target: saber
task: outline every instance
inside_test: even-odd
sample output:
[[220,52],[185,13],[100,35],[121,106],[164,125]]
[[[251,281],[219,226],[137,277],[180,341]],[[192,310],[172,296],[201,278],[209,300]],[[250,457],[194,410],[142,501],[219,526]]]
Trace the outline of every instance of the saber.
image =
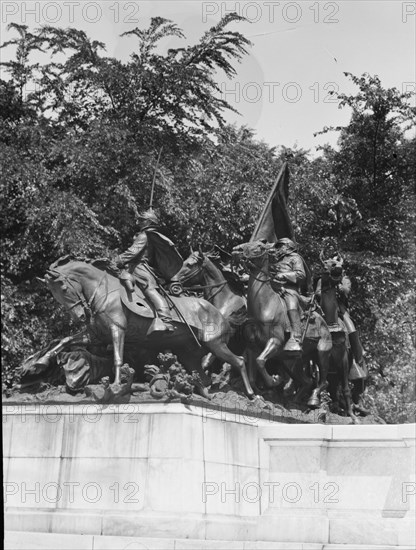
[[315,291],[310,302],[308,310],[308,316],[306,321],[305,326],[301,339],[301,344],[302,346],[309,326],[313,308],[314,304],[315,306],[316,295],[317,295],[316,291]]
[[182,313],[173,301],[169,295],[161,285],[159,288],[164,295],[166,299],[172,306],[175,310],[180,318],[190,331],[198,346],[200,348],[202,347],[196,335],[193,330],[189,324],[186,320]]
[[156,165],[153,177],[151,192],[150,203],[149,208],[152,209],[153,209],[153,203],[154,191],[156,179],[157,172],[159,165],[160,160],[163,147],[163,145],[160,149],[158,156]]

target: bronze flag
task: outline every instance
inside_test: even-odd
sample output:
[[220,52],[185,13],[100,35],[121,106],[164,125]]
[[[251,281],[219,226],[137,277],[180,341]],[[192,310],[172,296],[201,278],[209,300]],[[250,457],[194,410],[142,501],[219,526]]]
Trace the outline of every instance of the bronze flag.
[[258,239],[265,239],[269,242],[275,242],[279,239],[285,237],[294,240],[294,231],[289,216],[287,205],[289,190],[289,169],[286,161],[282,167],[275,183],[271,191],[251,237],[250,242],[254,241]]

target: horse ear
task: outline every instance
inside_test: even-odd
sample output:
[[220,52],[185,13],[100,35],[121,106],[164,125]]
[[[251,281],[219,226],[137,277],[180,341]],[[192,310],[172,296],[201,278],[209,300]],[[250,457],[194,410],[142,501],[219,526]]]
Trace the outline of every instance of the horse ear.
[[320,261],[323,263],[324,263],[324,259],[323,250],[321,250],[319,256]]

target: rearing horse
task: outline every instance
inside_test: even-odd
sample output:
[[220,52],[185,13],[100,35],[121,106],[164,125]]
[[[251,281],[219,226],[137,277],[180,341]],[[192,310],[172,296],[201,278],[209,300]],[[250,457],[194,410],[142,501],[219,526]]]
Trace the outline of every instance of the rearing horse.
[[[121,300],[122,289],[119,279],[87,262],[72,260],[65,258],[53,263],[45,277],[46,282],[56,300],[69,310],[72,317],[88,323],[90,330],[99,335],[102,341],[113,344],[114,352],[115,383],[120,384],[120,369],[123,363],[124,342],[139,344],[148,349],[159,350],[169,349],[176,354],[183,365],[189,371],[196,370],[203,381],[205,376],[200,365],[202,357],[210,352],[223,361],[229,363],[240,372],[248,395],[253,397],[253,391],[248,380],[244,359],[232,353],[227,346],[230,333],[229,325],[220,312],[206,300],[188,297],[171,297],[172,303],[175,307],[172,312],[174,332],[160,333],[156,336],[148,337],[148,332],[153,322],[152,315],[142,316],[131,311]],[[147,304],[140,304],[148,312]],[[196,334],[192,334],[189,327],[193,327]],[[198,337],[199,345],[194,336]]]
[[[353,402],[349,382],[349,375],[352,362],[352,356],[348,348],[348,339],[344,325],[340,323],[338,312],[339,307],[337,296],[337,287],[341,283],[343,276],[343,261],[341,255],[337,255],[325,261],[321,253],[320,257],[323,268],[321,274],[321,278],[318,280],[316,293],[320,300],[320,304],[324,314],[325,320],[329,328],[331,334],[333,346],[331,353],[330,366],[335,373],[337,382],[341,381],[342,390],[346,406],[346,411],[354,423],[360,423],[353,411]],[[336,395],[337,385],[330,384],[330,391],[332,400],[336,402]]]
[[[246,319],[247,315],[247,301],[242,292],[235,291],[230,285],[223,273],[210,258],[208,254],[200,251],[193,251],[187,259],[183,262],[183,266],[177,274],[177,276],[184,287],[193,290],[203,290],[204,298],[216,307],[230,324],[231,333],[230,346],[232,350],[239,353],[243,353],[244,344],[241,337],[234,338],[237,329],[242,326]],[[204,368],[210,365],[210,360],[204,361]]]
[[[286,338],[286,309],[283,298],[272,289],[269,271],[269,253],[275,246],[271,243],[265,243],[262,239],[237,246],[233,251],[233,255],[236,259],[245,260],[249,267],[250,275],[248,290],[248,312],[249,320],[247,324],[248,330],[248,366],[250,382],[254,383],[254,373],[257,367],[261,374],[267,387],[275,387],[277,383],[266,370],[266,361],[281,354],[286,371],[285,359],[290,358],[286,353],[282,354]],[[302,360],[308,360],[315,355],[320,371],[320,380],[308,403],[311,406],[318,406],[320,393],[327,387],[327,375],[332,344],[330,333],[324,321],[320,315],[313,313],[303,343]],[[311,379],[307,378],[302,368],[302,361],[296,361],[296,365],[301,367],[293,369],[289,374],[300,386],[298,399],[311,389],[313,384]]]

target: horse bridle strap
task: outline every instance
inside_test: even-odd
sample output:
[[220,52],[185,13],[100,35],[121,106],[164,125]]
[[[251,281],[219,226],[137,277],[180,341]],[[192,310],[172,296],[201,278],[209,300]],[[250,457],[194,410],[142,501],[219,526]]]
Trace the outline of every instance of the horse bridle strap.
[[185,277],[181,281],[182,285],[188,290],[192,291],[196,291],[208,289],[213,288],[219,288],[212,296],[206,299],[212,300],[221,290],[226,284],[227,286],[227,281],[225,280],[221,282],[207,285],[197,285],[187,286],[183,283],[191,279],[202,271],[203,264],[199,265]]
[[222,281],[222,282],[214,284],[204,285],[186,286],[184,287],[188,290],[194,291],[207,289],[212,288],[222,287],[226,285],[227,283],[227,281]]
[[227,281],[222,281],[224,282],[214,284],[206,285],[201,285],[190,287],[184,287],[190,290],[201,290],[213,288],[217,288],[216,292],[214,292],[211,296],[207,297],[207,300],[212,300],[222,289],[226,284],[227,286]]
[[[105,272],[100,280],[93,293],[88,301],[85,298],[81,292],[81,295],[72,283],[73,279],[65,275],[61,274],[64,280],[68,283],[74,288],[75,292],[79,299],[79,300],[66,309],[70,310],[80,304],[84,307],[85,310],[92,313],[92,305],[95,298],[98,290],[105,278],[108,284],[107,272]],[[107,291],[105,296],[104,303],[109,293],[107,287]],[[99,313],[98,311],[94,313]]]

